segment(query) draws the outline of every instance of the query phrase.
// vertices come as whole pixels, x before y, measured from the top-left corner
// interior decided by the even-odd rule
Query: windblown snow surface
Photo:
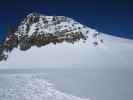
[[[53,84],[49,83],[47,80],[43,79],[42,75],[43,77],[44,75],[42,74],[14,74],[10,75],[6,75],[2,76],[1,74],[0,78],[5,79],[1,81],[3,82],[1,83],[7,82],[11,84],[9,86],[7,85],[3,87],[0,88],[0,100],[90,100],[88,99],[84,99],[74,96],[64,93],[55,89]]]

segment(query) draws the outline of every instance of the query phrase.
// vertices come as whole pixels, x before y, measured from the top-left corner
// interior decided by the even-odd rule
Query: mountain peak
[[[31,36],[36,34],[40,35],[41,34],[51,34],[53,35],[62,34],[62,35],[67,33],[74,32],[72,33],[81,32],[84,34],[82,35],[86,35],[83,33],[87,33],[89,31],[87,27],[86,29],[85,26],[77,22],[70,18],[63,16],[47,16],[37,13],[32,13],[28,15],[27,16],[21,23],[18,27],[18,30],[14,33],[18,36],[26,35]]]
[[[7,37],[3,45],[3,48],[5,49],[1,49],[5,52],[6,51],[11,51],[15,48],[19,48],[21,50],[27,50],[31,48],[32,46],[36,46],[38,47],[46,45],[51,43],[55,44],[64,42],[73,43],[82,39],[83,40],[88,40],[88,38],[96,45],[98,45],[100,39],[98,37],[100,32],[97,31],[93,29],[86,27],[88,26],[83,25],[76,21],[70,18],[63,16],[47,16],[42,14],[36,13],[30,13],[30,14],[26,16],[26,17],[21,23],[18,27],[16,31],[8,36]]]
[[[38,16],[42,14],[35,12],[33,12],[29,14],[28,13],[27,17],[36,16]]]

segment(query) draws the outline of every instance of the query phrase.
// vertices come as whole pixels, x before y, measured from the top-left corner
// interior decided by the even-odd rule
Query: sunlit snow
[[[33,73],[35,74],[19,74],[5,75],[1,75],[0,77],[4,78],[4,81],[3,79],[2,83],[7,82],[8,82],[8,84],[6,83],[7,85],[1,88],[0,86],[0,100],[90,100],[88,99],[82,99],[82,98],[71,95],[68,94],[57,90],[58,89],[55,89],[53,84],[50,83],[41,76],[43,76],[46,74],[37,74]],[[8,85],[9,83],[9,87]]]

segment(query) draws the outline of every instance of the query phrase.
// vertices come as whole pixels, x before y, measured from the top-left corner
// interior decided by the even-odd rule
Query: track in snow
[[[3,82],[3,86],[1,87],[0,88],[0,100],[90,100],[88,99],[83,99],[79,97],[73,96],[66,93],[64,93],[55,89],[53,84],[52,84],[48,82],[43,78],[44,74],[13,74],[11,75],[1,75],[0,77],[3,79],[1,85]],[[4,81],[6,84],[6,86],[4,86]]]

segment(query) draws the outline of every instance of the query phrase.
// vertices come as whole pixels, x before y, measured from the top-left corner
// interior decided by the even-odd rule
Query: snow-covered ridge
[[[35,36],[42,35],[46,36],[51,35],[64,38],[72,39],[77,36],[78,38],[82,38],[87,39],[89,37],[96,37],[101,33],[99,32],[84,25],[83,25],[71,18],[63,16],[47,16],[40,14],[36,13],[32,13],[26,16],[26,17],[21,23],[18,27],[16,33],[15,31],[15,35],[19,38],[21,38],[23,36],[33,37]],[[97,38],[94,39],[97,40]]]
[[[20,24],[17,28],[15,32],[11,33],[8,33],[8,34],[4,42],[1,46],[2,49],[0,55],[0,60],[5,60],[7,59],[9,54],[14,48],[18,48],[23,51],[30,49],[33,46],[41,47],[42,46],[47,45],[51,43],[55,44],[65,42],[72,43],[72,44],[76,42],[77,41],[83,40],[85,41],[89,41],[95,45],[97,45],[103,42],[103,41],[100,37],[100,32],[97,31],[79,23],[71,18],[70,18],[63,16],[47,16],[40,14],[36,13],[32,13],[26,16],[26,17]]]
[[[26,35],[31,36],[37,34],[52,34],[56,35],[61,34],[65,34],[63,33],[67,34],[71,32],[83,32],[84,35],[89,32],[89,29],[83,25],[82,25],[74,20],[70,18],[63,16],[47,16],[40,14],[36,13],[32,13],[28,15],[27,16],[24,20],[24,22],[23,20],[18,28],[17,32],[15,34],[20,36],[22,35]]]

